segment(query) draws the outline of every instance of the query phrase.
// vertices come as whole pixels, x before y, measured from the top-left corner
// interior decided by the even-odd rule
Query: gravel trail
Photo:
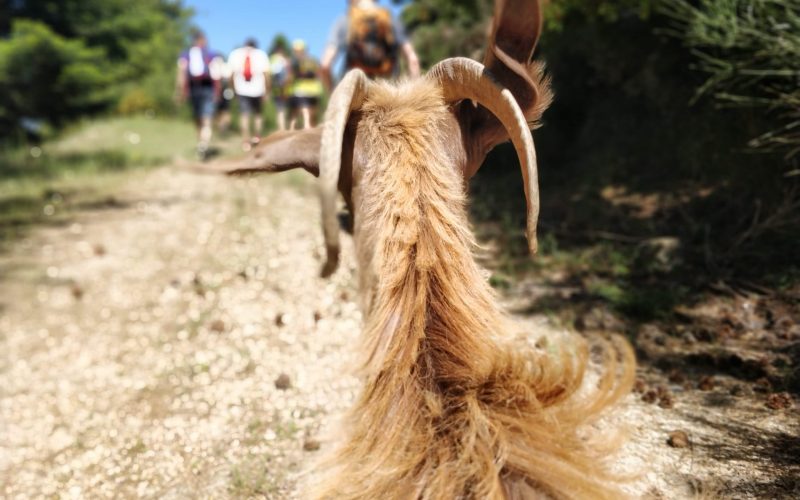
[[[234,181],[166,168],[135,175],[108,205],[81,213],[71,225],[38,229],[0,259],[0,498],[293,498],[299,472],[327,443],[323,427],[352,402],[359,383],[349,372],[362,321],[356,301],[355,266],[350,238],[344,238],[342,269],[329,281],[317,277],[322,248],[318,205],[309,182],[299,173]],[[631,435],[623,463],[626,469],[642,472],[631,491],[657,498],[686,498],[695,483],[726,498],[789,498],[800,491],[790,446],[799,444],[797,411],[767,411],[757,399],[740,398],[729,405],[711,393],[679,395],[673,409],[641,402],[642,394],[632,394],[618,418]],[[670,431],[686,430],[693,445],[676,449],[665,444]],[[530,328],[558,332],[544,316],[520,318]],[[667,384],[658,373],[644,366],[640,376],[650,385]],[[510,306],[525,302],[525,286],[517,286],[506,300]]]

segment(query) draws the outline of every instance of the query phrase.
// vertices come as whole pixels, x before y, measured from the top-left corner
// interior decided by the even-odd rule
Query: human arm
[[[347,40],[348,20],[346,15],[337,19],[330,32],[325,50],[320,61],[320,74],[324,87],[329,94],[333,86],[333,81],[332,72],[334,63],[338,54],[345,51]]]
[[[188,84],[187,73],[188,63],[185,58],[179,58],[177,65],[176,81],[175,90],[175,99],[178,103],[185,101],[188,96]]]
[[[236,82],[237,80],[236,75],[239,70],[240,72],[240,63],[238,59],[238,55],[239,53],[238,49],[234,49],[228,56],[227,63],[227,68],[229,76],[229,81],[230,87],[236,95],[238,91],[236,87]]]
[[[406,61],[409,73],[412,78],[419,77],[421,73],[419,60],[417,55],[412,45],[409,41],[405,41],[401,46],[401,51]]]
[[[320,65],[320,76],[326,91],[330,94],[332,87],[332,66],[337,54],[337,47],[334,45],[328,45],[323,54]]]
[[[225,62],[223,58],[220,54],[216,54],[211,61],[209,65],[209,72],[213,85],[215,102],[219,102],[222,96],[222,80],[224,76],[225,67]]]
[[[261,59],[263,71],[265,90],[265,95],[267,96],[271,94],[272,77],[272,73],[271,62],[269,56],[265,51],[261,51],[259,56]]]
[[[407,34],[403,23],[395,17],[393,25],[396,42],[399,46],[402,56],[405,60],[409,75],[413,78],[420,76],[420,66],[419,59]]]

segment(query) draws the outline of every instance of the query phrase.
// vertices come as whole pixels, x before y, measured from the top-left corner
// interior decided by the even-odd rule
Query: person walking
[[[299,114],[302,119],[304,129],[314,128],[314,120],[318,103],[323,91],[323,86],[320,81],[319,64],[312,56],[308,54],[306,45],[303,40],[294,40],[293,45],[293,55],[291,65],[291,92],[290,103],[291,119],[290,128],[294,128]]]
[[[362,69],[369,78],[396,78],[400,71],[399,56],[402,55],[406,62],[408,72],[413,78],[420,75],[420,65],[416,52],[407,37],[401,23],[392,16],[391,12],[377,4],[376,0],[349,0],[349,11],[334,22],[321,62],[321,74],[325,87],[329,92],[332,87],[332,67],[339,53],[345,55],[345,71],[355,68]]]
[[[221,74],[220,68],[222,60],[219,54],[211,50],[208,45],[208,41],[204,33],[199,31],[194,34],[192,46],[180,55],[178,62],[178,67],[176,81],[176,89],[178,97],[181,102],[190,101],[193,115],[198,133],[197,154],[201,160],[206,160],[213,133],[212,120],[215,112],[216,102],[220,99],[221,87]]]
[[[276,112],[276,119],[278,130],[287,130],[287,111],[289,96],[289,81],[291,61],[287,55],[287,48],[285,45],[285,39],[281,38],[274,43],[271,51],[270,60],[270,65],[272,80],[272,96],[273,102]]]
[[[240,108],[240,124],[244,150],[248,151],[260,141],[263,130],[262,102],[269,89],[271,77],[269,59],[265,52],[257,48],[257,43],[255,39],[249,38],[242,47],[236,49],[230,54],[228,62],[232,75],[233,88],[238,97]],[[251,128],[251,118],[253,123]]]

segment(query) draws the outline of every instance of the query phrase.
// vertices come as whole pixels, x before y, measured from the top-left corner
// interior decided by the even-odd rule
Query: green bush
[[[137,86],[126,92],[119,101],[117,108],[118,114],[127,116],[149,112],[153,112],[156,106],[155,101],[145,90]]]

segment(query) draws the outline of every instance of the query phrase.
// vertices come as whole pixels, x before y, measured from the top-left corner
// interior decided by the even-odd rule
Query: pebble
[[[321,446],[320,442],[316,440],[312,439],[306,439],[303,445],[303,449],[306,451],[310,452],[319,450]]]
[[[677,430],[670,433],[666,443],[673,448],[686,448],[691,446],[691,442],[688,435],[685,431]]]
[[[291,386],[291,380],[288,374],[282,373],[275,379],[275,387],[280,390],[288,390]]]
[[[716,382],[713,376],[703,376],[698,383],[698,389],[702,391],[709,391],[714,389]]]
[[[641,398],[645,403],[649,403],[650,404],[655,403],[658,399],[658,395],[657,391],[651,389],[647,391],[643,394]]]
[[[767,398],[766,406],[773,410],[781,410],[791,408],[793,404],[792,398],[790,394],[784,392],[782,393],[778,393],[770,394]]]

